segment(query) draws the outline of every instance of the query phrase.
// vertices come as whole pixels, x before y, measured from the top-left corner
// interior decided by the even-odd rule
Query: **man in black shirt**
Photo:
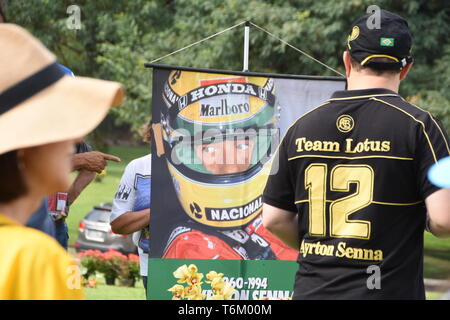
[[[450,189],[439,189],[427,180],[427,168],[450,153],[448,137],[441,123],[429,113],[405,101],[398,93],[400,83],[407,75],[412,65],[410,53],[412,38],[406,21],[397,15],[381,9],[380,29],[371,29],[367,22],[369,15],[360,18],[353,25],[343,57],[348,81],[348,90],[335,92],[329,100],[299,118],[288,130],[278,149],[279,165],[269,178],[264,194],[263,222],[266,227],[286,243],[299,250],[298,261],[299,265],[294,288],[294,299],[424,299],[423,266],[423,232],[426,226],[437,236],[450,236]]]

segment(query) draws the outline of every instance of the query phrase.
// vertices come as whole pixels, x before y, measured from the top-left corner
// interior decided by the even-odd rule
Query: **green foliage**
[[[76,74],[120,81],[126,85],[127,99],[123,107],[113,110],[113,115],[117,123],[129,123],[135,131],[147,119],[151,106],[151,72],[143,67],[143,63],[160,57],[240,22],[249,20],[343,73],[341,58],[352,21],[365,14],[368,6],[374,4],[397,13],[407,19],[414,35],[413,53],[416,64],[401,89],[401,94],[413,100],[422,107],[432,110],[450,129],[449,110],[449,78],[448,63],[450,58],[449,39],[450,28],[449,19],[450,13],[446,0],[408,0],[402,1],[380,0],[330,0],[326,1],[304,0],[209,0],[152,0],[148,1],[68,0],[53,1],[45,0],[10,0],[7,12],[9,20],[27,28],[55,52],[61,62],[74,70]],[[257,29],[252,26],[250,36],[250,71],[318,75],[336,75],[330,71]],[[236,70],[242,70],[243,30],[242,26],[192,48],[166,58],[159,63],[196,67]],[[65,24],[68,15],[65,10],[73,3],[81,7],[82,30],[69,30]]]
[[[101,254],[99,251],[95,252],[92,250],[87,250],[86,252],[80,253],[78,257],[79,257],[81,262],[82,271],[81,273],[85,280],[89,280],[90,276],[95,276],[96,271],[97,271],[100,264],[101,259],[100,258]]]
[[[98,265],[98,269],[97,270],[101,273],[103,273],[106,279],[113,279],[118,278],[121,273],[123,269],[128,267],[127,257],[119,252],[112,249],[108,249],[110,250],[104,253],[103,253]]]

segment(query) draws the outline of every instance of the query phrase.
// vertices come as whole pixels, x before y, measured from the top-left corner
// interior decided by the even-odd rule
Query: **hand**
[[[107,165],[107,160],[118,162],[122,160],[115,156],[95,151],[91,151],[93,152],[88,152],[76,154],[73,157],[74,170],[78,170],[82,169],[94,172],[100,173],[104,170]]]

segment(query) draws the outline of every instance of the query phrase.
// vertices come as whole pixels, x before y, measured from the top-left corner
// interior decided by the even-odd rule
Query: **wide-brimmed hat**
[[[65,74],[58,64],[54,55],[26,30],[14,24],[0,24],[0,150],[0,154],[13,150],[82,137],[94,129],[106,115],[110,107],[117,106],[122,103],[124,92],[121,83],[82,77],[71,77]]]

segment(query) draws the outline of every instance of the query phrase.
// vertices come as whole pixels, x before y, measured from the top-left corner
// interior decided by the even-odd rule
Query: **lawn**
[[[85,288],[84,290],[85,296],[87,300],[145,300],[145,290],[143,286],[142,279],[137,280],[135,287],[130,287],[120,286],[117,280],[115,286],[106,285],[103,277],[100,274],[97,278],[97,288]]]
[[[92,182],[83,192],[70,209],[70,214],[67,220],[69,228],[69,242],[71,246],[76,241],[78,233],[78,226],[81,219],[91,210],[93,206],[103,202],[110,202],[112,201],[125,167],[133,159],[146,155],[149,151],[149,147],[141,147],[111,146],[108,153],[118,156],[123,160],[120,163],[110,162],[107,168],[107,173],[101,182]],[[439,239],[426,232],[424,236],[425,241],[424,274],[426,278],[441,279],[450,279],[450,241],[447,239]],[[100,277],[98,288],[93,289],[87,288],[85,291],[87,298],[92,300],[101,299],[109,300],[136,299],[145,299],[145,292],[141,281],[138,282],[135,288],[116,286],[106,286]],[[441,293],[435,292],[427,292],[427,299],[435,299],[440,297]]]
[[[440,239],[435,237],[429,233],[426,232],[424,236],[425,245],[424,256],[424,274],[425,278],[442,279],[450,280],[450,239]]]

